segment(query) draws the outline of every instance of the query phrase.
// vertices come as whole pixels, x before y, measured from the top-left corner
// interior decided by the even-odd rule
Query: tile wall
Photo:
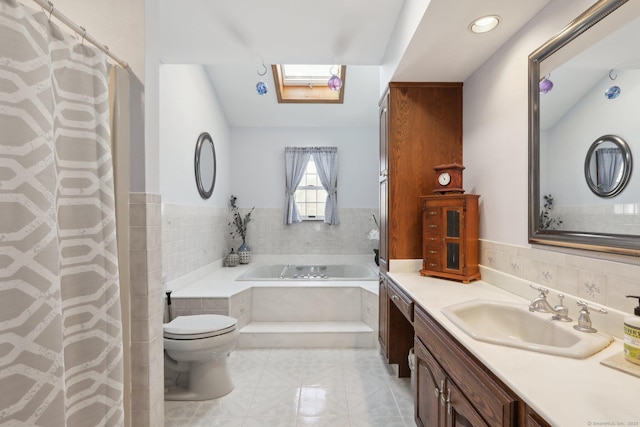
[[[256,208],[252,215],[252,220],[248,227],[247,243],[254,254],[281,255],[293,254],[304,255],[328,254],[337,255],[373,254],[373,249],[378,247],[378,240],[368,240],[367,233],[376,227],[372,215],[378,216],[378,209],[358,208],[340,209],[341,225],[330,226],[320,221],[311,221],[285,226],[283,222],[283,210]],[[230,240],[229,209],[167,204],[162,204],[162,257],[164,281],[170,281],[224,258],[233,246],[236,250],[240,245],[242,240]],[[244,209],[240,213],[244,216],[248,210]]]
[[[162,204],[162,250],[163,277],[164,281],[170,281],[212,263],[225,257],[229,250],[226,239],[229,235],[229,211],[225,208],[168,204]]]
[[[623,229],[627,234],[640,235],[640,204],[636,203],[629,204],[597,205],[565,206],[561,205],[555,206],[551,213],[551,217],[562,221],[562,224],[555,228],[562,230],[590,230],[594,232],[605,233],[618,233]]]
[[[595,252],[590,256],[585,256],[583,252],[576,254],[547,249],[523,247],[482,240],[480,244],[481,257],[480,264],[499,271],[598,304],[632,314],[635,305],[633,300],[625,298],[626,295],[640,295],[640,258],[625,256],[614,256]],[[531,296],[535,297],[535,290],[531,290]]]
[[[164,423],[164,371],[162,323],[164,296],[162,282],[161,195],[141,193],[129,193],[130,219],[130,283],[131,303],[131,358],[132,384],[131,425],[138,427],[162,427]]]

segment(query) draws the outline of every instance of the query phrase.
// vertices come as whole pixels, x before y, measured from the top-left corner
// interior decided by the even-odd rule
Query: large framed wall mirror
[[[640,1],[616,0],[600,0],[529,56],[529,242],[534,243],[640,256],[640,176],[633,172],[633,155],[640,152],[640,51],[634,45],[640,37]]]
[[[200,134],[196,144],[194,165],[196,182],[197,188],[200,195],[203,199],[207,199],[211,197],[215,185],[216,175],[216,155],[213,141],[209,133],[204,132]]]

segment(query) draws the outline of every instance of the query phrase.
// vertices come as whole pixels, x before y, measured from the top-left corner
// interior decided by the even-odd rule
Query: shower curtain
[[[108,78],[105,53],[58,29],[45,11],[29,9],[14,0],[0,0],[0,425],[23,426],[123,426],[123,350],[116,239],[113,173],[110,146]]]

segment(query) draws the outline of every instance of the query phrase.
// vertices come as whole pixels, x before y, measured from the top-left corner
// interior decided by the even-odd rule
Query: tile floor
[[[165,427],[185,426],[228,427],[290,427],[311,426],[344,427],[415,427],[413,416],[413,403],[409,379],[399,379],[376,349],[236,349],[231,355],[228,363],[235,386],[234,391],[220,399],[198,402],[165,402]]]

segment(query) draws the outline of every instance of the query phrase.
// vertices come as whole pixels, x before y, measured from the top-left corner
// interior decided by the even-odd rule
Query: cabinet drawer
[[[428,256],[430,257],[425,256],[423,262],[423,268],[426,270],[437,271],[441,271],[442,269],[442,262],[441,257],[437,256]]]
[[[424,216],[425,220],[432,220],[438,222],[440,221],[442,213],[440,206],[435,206],[432,204],[428,204],[427,202],[423,202],[422,207],[423,213],[424,211]]]
[[[488,425],[506,427],[514,425],[516,421],[518,399],[493,376],[484,369],[482,364],[478,361],[444,330],[440,327],[438,323],[419,307],[414,310],[414,325],[416,337],[420,340],[439,363],[447,374],[473,406],[481,413],[483,418]]]
[[[441,234],[441,222],[437,222],[425,221],[423,226],[424,228],[423,232],[425,236],[430,236],[436,238],[438,238]]]
[[[423,239],[423,243],[424,247],[435,248],[440,249],[441,245],[441,240],[440,235],[436,235],[428,234],[430,235],[425,235]]]
[[[393,282],[389,281],[389,285],[387,289],[390,300],[394,303],[409,322],[413,323],[414,319],[414,304],[412,300],[398,287]]]

